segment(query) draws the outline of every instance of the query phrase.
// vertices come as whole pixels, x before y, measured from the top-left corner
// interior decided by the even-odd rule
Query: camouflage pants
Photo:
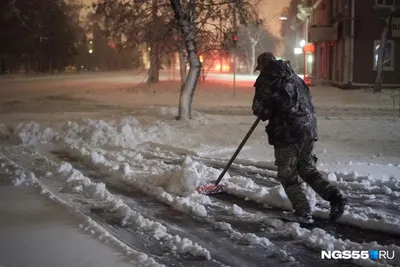
[[[281,183],[296,213],[301,214],[311,213],[311,207],[306,197],[302,187],[302,182],[298,179],[298,175],[319,195],[324,199],[329,201],[331,195],[341,192],[327,180],[318,171],[316,167],[317,158],[313,152],[314,146],[314,142],[310,142],[300,145],[290,145],[286,147],[275,147],[275,163],[278,168],[278,179]]]

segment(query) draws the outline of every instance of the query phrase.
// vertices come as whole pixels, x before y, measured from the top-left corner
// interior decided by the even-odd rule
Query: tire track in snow
[[[301,243],[301,242],[300,241],[300,243]],[[335,266],[335,265],[334,264],[334,266]]]
[[[347,197],[352,206],[352,207],[356,207],[365,210],[366,207],[369,207],[375,210],[382,211],[387,210],[391,211],[391,215],[396,216],[400,218],[400,202],[396,201],[394,201],[393,197],[385,195],[375,195],[375,198],[370,198],[370,195],[366,194],[354,193],[350,193],[352,194],[347,194]]]
[[[197,218],[187,214],[175,211],[169,206],[162,203],[156,203],[141,192],[134,190],[132,186],[128,184],[124,186],[111,183],[106,187],[116,189],[115,193],[122,193],[126,190],[127,186],[131,188],[126,192],[124,201],[132,208],[140,206],[140,213],[151,219],[159,222],[165,225],[169,226],[169,231],[180,236],[185,236],[198,243],[209,250],[215,259],[219,260],[213,252],[220,254],[221,247],[232,246],[232,240],[228,240],[228,243],[222,242],[221,237],[231,239],[229,234],[216,231],[208,222],[204,222],[201,218]],[[264,238],[274,237],[273,243],[276,247],[287,251],[296,258],[298,257],[302,259],[300,263],[305,266],[320,266],[321,263],[319,253],[302,242],[294,240],[278,240],[276,233],[268,234],[260,230],[260,224],[251,223],[239,220],[233,215],[227,215],[216,210],[208,209],[208,213],[214,218],[221,219],[243,233],[249,233],[260,232]],[[260,266],[267,258],[271,264],[281,266],[280,259],[270,254],[268,258],[264,249],[260,247],[254,246],[243,249],[247,246],[242,246],[241,252],[252,258],[252,261],[239,262],[237,258],[233,258],[233,262],[227,262],[221,261],[232,266],[240,263],[238,266]],[[96,173],[100,172],[93,170],[94,166],[82,160],[78,162],[80,170],[87,169],[94,173],[86,175],[92,177],[96,177]],[[238,255],[238,250],[221,253],[227,255]],[[331,261],[327,263],[323,265],[332,266],[337,266],[337,262]],[[76,160],[76,158],[62,158],[70,162]],[[204,235],[206,232],[211,234],[206,239]],[[148,206],[147,212],[143,209],[147,204]],[[209,247],[213,243],[219,246]],[[254,262],[254,258],[258,258],[258,262]],[[215,242],[216,237],[221,238]],[[209,242],[208,246],[203,241]],[[302,257],[306,254],[309,257]],[[272,233],[274,229],[269,229]],[[351,264],[345,266],[355,266]],[[163,212],[157,212],[163,209]],[[138,198],[139,194],[142,197]],[[102,181],[104,182],[104,176]]]
[[[366,206],[367,201],[363,199],[370,197],[370,192],[361,193],[359,191],[355,197],[353,192],[347,190],[343,190],[350,195],[350,211],[358,215],[361,211],[372,219],[379,220],[386,217],[389,222],[391,217],[398,218],[400,217],[399,204],[394,197],[381,194],[376,194],[376,200],[369,202],[371,205],[370,207]],[[264,168],[258,163],[257,166],[247,165],[246,166],[234,163],[228,172],[233,176],[242,176],[250,179],[256,183],[260,187],[270,188],[279,185],[279,182],[268,175],[276,175],[276,171],[266,165]],[[337,228],[342,227],[341,235],[342,234],[351,240],[354,238],[360,241],[363,237],[365,242],[377,241],[369,237],[370,232],[375,233],[379,237],[381,232],[383,234],[382,241],[388,240],[383,237],[393,235],[382,231],[365,229],[357,225],[351,224],[347,222],[337,222]],[[153,152],[149,152],[145,155],[150,159],[155,158],[161,160],[165,163],[170,164],[175,164],[182,165],[183,159],[175,157],[165,157]],[[196,156],[192,158],[210,167],[219,169],[224,167],[225,162],[220,160],[198,157]],[[330,229],[321,224],[320,227],[334,234]],[[326,208],[317,203],[317,207],[322,209]],[[395,241],[400,242],[400,236],[399,239]],[[353,236],[349,233],[356,234]],[[393,241],[393,238],[388,239]]]
[[[387,234],[375,231],[363,229],[343,224],[335,224],[316,218],[314,226],[309,226],[305,224],[301,224],[303,228],[312,229],[317,227],[338,238],[347,239],[358,243],[373,242],[375,241],[383,245],[400,244],[400,238]],[[253,201],[244,199],[230,194],[220,194],[213,197],[218,200],[217,201],[224,204],[235,204],[247,211],[254,213],[259,212],[270,218],[278,218],[283,216],[282,209],[273,208]]]
[[[97,179],[106,184],[108,189],[114,194],[120,195],[126,204],[134,210],[138,211],[146,217],[152,220],[159,222],[168,227],[171,234],[188,238],[210,251],[212,257],[216,262],[209,262],[193,264],[195,259],[187,259],[187,263],[191,266],[201,266],[207,264],[203,266],[220,266],[219,262],[231,266],[260,266],[266,261],[278,266],[282,266],[282,262],[279,256],[274,252],[268,252],[261,246],[250,246],[234,243],[231,237],[225,232],[214,229],[212,225],[205,221],[201,218],[197,218],[188,214],[174,210],[167,204],[160,202],[145,194],[128,183],[118,182],[107,174],[94,169],[91,165],[82,161],[78,162],[76,158],[69,155],[63,151],[58,151],[55,155],[59,156],[62,160],[67,161],[73,166],[87,176],[93,179]],[[105,218],[110,217],[105,214],[102,215]]]
[[[324,250],[363,250],[380,249],[384,250],[395,251],[396,254],[400,252],[399,247],[396,246],[397,243],[392,243],[388,240],[389,245],[378,244],[375,240],[374,242],[366,243],[361,240],[358,242],[355,240],[352,241],[348,239],[338,238],[320,228],[308,227],[304,227],[302,228],[295,225],[298,223],[286,223],[280,232],[270,233],[262,228],[263,225],[277,225],[277,232],[280,228],[278,223],[276,223],[276,219],[281,211],[274,210],[277,215],[269,217],[267,216],[258,217],[257,222],[254,221],[249,224],[257,225],[259,226],[258,230],[253,233],[260,237],[266,237],[275,242],[282,242],[282,237],[285,237],[283,245],[286,246],[294,245],[298,243],[308,246],[310,250],[314,252]],[[333,261],[323,261],[318,257],[314,257],[309,254],[302,252],[302,253],[292,255],[299,261],[307,264],[304,266],[328,266]],[[346,261],[342,260],[334,262],[334,266],[382,266],[380,262],[365,262],[364,260]],[[242,228],[248,228],[252,226],[243,224],[243,221],[238,220],[237,223],[230,223],[239,230],[246,231]],[[239,213],[245,212],[249,215],[248,211],[256,213],[258,211],[251,208],[244,208]],[[398,259],[390,263],[396,265],[383,265],[386,266],[398,266]],[[231,202],[230,200],[225,204],[229,205]],[[375,234],[379,235],[382,233],[377,233]],[[226,196],[230,197],[227,193]]]

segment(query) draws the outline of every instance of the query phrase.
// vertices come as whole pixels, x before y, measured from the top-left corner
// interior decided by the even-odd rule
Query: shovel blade
[[[196,191],[201,194],[207,195],[216,194],[220,193],[224,191],[224,186],[219,184],[218,185],[212,184],[206,184],[204,185],[200,185],[200,186],[196,188]]]

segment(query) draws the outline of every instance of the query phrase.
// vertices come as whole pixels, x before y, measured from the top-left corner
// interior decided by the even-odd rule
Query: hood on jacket
[[[269,76],[274,79],[277,78],[283,78],[286,80],[290,78],[294,75],[294,72],[288,62],[281,60],[270,60],[266,66],[260,72]]]
[[[265,53],[260,54],[257,59],[257,65],[255,71],[260,71],[260,74],[266,75],[270,77],[271,79],[282,78],[289,79],[294,73],[289,63],[289,62],[281,60],[277,60],[273,54],[269,52],[265,52]]]

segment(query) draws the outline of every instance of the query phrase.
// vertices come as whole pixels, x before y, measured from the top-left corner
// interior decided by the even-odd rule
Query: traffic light
[[[233,44],[235,49],[237,47],[237,43],[238,39],[237,33],[233,33]]]

